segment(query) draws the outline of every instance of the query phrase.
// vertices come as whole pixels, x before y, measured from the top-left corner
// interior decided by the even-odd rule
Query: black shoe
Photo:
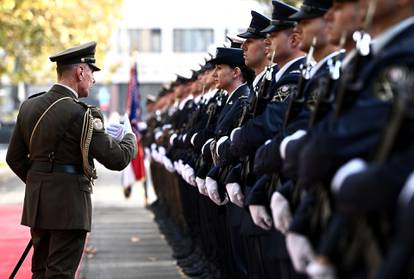
[[[132,187],[133,186],[129,185],[123,189],[124,196],[126,199],[130,198],[131,193],[132,189]]]

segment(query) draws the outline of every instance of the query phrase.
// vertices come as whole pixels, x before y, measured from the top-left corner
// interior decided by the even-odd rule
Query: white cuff
[[[159,132],[156,132],[154,136],[155,140],[157,140],[162,136],[163,132],[161,131],[157,131]]]
[[[403,188],[400,193],[399,198],[399,203],[403,205],[405,205],[409,203],[412,198],[414,194],[414,173],[412,173],[408,178]]]
[[[228,138],[228,136],[224,136],[220,138],[217,142],[216,147],[216,151],[215,149],[217,156],[219,156],[218,150],[219,152],[219,146],[225,142]]]
[[[194,143],[195,137],[196,137],[198,133],[197,133],[193,134],[193,135],[190,140],[191,145],[195,146],[194,145]]]
[[[286,150],[287,146],[290,141],[298,139],[306,135],[307,132],[304,130],[299,130],[297,131],[291,135],[288,136],[283,139],[281,143],[279,149],[282,160],[286,158]]]
[[[214,139],[215,138],[211,138],[207,140],[203,145],[201,149],[201,151],[203,151],[205,147],[211,143]]]
[[[176,137],[177,139],[177,135],[178,134],[174,133],[170,136],[169,141],[170,145],[173,145],[173,143],[175,139]]]
[[[343,185],[345,179],[354,174],[359,173],[367,169],[367,163],[363,160],[359,158],[355,158],[350,161],[338,169],[333,178],[331,182],[331,188],[334,193],[338,193]]]
[[[236,127],[238,128],[233,129],[231,133],[230,134],[230,140],[233,141],[234,135],[236,131],[241,130],[241,127]]]

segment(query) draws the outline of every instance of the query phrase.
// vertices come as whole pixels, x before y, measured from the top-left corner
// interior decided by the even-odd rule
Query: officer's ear
[[[84,77],[83,78],[84,67],[82,65],[78,65],[76,68],[76,76],[78,81],[82,81]]]

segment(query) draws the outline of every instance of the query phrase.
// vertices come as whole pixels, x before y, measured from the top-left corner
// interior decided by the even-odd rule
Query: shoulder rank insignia
[[[275,94],[272,99],[272,102],[284,102],[290,95],[296,91],[297,87],[297,85],[295,84],[287,84],[281,86],[277,89]]]

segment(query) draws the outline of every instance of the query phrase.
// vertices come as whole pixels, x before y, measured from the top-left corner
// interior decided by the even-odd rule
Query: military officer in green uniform
[[[91,197],[93,180],[97,178],[93,158],[109,169],[120,170],[126,167],[136,153],[136,141],[128,119],[122,127],[117,126],[105,132],[102,113],[97,108],[88,106],[77,99],[87,97],[94,82],[93,72],[101,70],[95,65],[95,42],[90,42],[61,52],[49,58],[57,64],[58,82],[47,92],[36,94],[21,104],[15,129],[9,144],[6,161],[11,168],[26,184],[22,221],[21,223],[31,228],[31,237],[34,249],[32,260],[33,278],[74,278],[83,251],[86,235],[91,228]]]

